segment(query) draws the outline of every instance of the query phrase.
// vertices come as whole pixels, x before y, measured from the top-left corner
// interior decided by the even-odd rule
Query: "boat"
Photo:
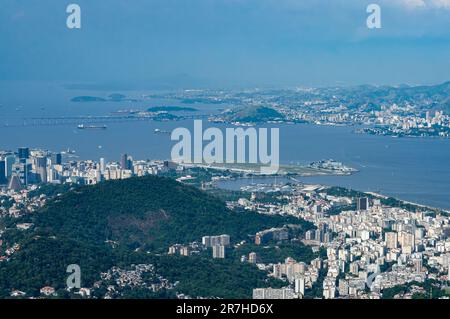
[[[77,152],[74,150],[72,150],[69,148],[68,147],[66,151],[61,151],[61,154],[65,155],[74,154]]]
[[[157,134],[169,134],[172,132],[163,130],[157,128],[157,129],[154,130],[154,133]]]
[[[81,124],[76,127],[79,129],[107,129],[107,126],[105,125],[87,125]]]
[[[135,114],[140,112],[139,110],[129,109],[122,109],[124,110],[119,110],[111,112],[111,114],[119,115],[128,114]]]

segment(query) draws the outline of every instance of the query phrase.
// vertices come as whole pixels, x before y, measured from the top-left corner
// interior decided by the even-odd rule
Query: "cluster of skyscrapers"
[[[172,169],[176,168],[173,164],[167,161],[163,162],[155,161],[134,161],[130,155],[122,154],[119,161],[113,162],[107,162],[101,157],[99,161],[87,160],[70,160],[63,162],[63,155],[72,156],[72,152],[55,153],[37,149],[31,149],[27,147],[20,147],[16,152],[8,151],[0,151],[0,188],[6,188],[10,190],[17,191],[24,189],[31,185],[48,183],[59,184],[68,182],[85,185],[92,185],[104,180],[123,179],[135,176],[142,176],[152,174],[157,174],[159,171]]]
[[[0,152],[0,185],[8,186],[11,189],[19,189],[30,184],[45,183],[58,178],[58,172],[62,171],[62,153],[52,153],[45,151],[32,151],[27,147],[21,147],[15,152]]]

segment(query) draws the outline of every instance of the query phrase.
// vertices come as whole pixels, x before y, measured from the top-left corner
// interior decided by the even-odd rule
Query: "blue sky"
[[[244,0],[82,0],[62,1],[0,0],[0,81],[60,81],[66,83],[112,83],[142,88],[163,85],[178,87],[210,86],[215,87],[283,86],[316,86],[366,84],[430,84],[450,80],[450,0]],[[66,6],[71,3],[80,4],[82,11],[82,29],[70,31],[66,26]],[[370,30],[366,28],[366,6],[371,3],[380,4],[382,11],[382,29]]]

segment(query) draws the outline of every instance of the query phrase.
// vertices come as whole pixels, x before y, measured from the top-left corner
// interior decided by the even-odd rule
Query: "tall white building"
[[[385,237],[386,247],[390,249],[396,249],[398,246],[398,237],[396,232],[387,232],[385,235]]]
[[[213,248],[213,258],[218,258],[222,259],[225,258],[225,246],[221,245],[215,245],[211,248]]]
[[[258,289],[253,289],[253,299],[295,299],[295,295],[294,291],[290,288],[272,289],[274,288],[256,288]]]
[[[100,172],[103,174],[105,171],[106,166],[105,163],[105,158],[100,158]]]
[[[300,295],[303,297],[305,293],[305,277],[303,276],[299,276],[295,278],[295,293]]]

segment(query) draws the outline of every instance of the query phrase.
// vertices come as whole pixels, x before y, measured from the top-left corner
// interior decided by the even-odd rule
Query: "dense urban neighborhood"
[[[255,223],[253,233],[239,234],[240,225],[234,224],[220,233],[198,231],[199,235],[170,237],[157,246],[139,243],[128,243],[127,247],[150,256],[169,259],[149,261],[135,257],[136,262],[113,264],[96,274],[90,286],[63,289],[49,285],[36,288],[39,293],[10,288],[7,292],[10,297],[60,297],[75,296],[85,298],[158,297],[179,298],[221,298],[234,296],[226,289],[196,291],[172,273],[182,260],[191,262],[192,272],[204,262],[212,263],[219,269],[227,267],[230,278],[242,276],[237,272],[249,271],[258,278],[239,297],[271,299],[320,298],[330,299],[339,298],[449,298],[450,229],[448,211],[408,203],[378,194],[353,191],[344,188],[303,184],[295,178],[287,182],[270,182],[264,186],[251,184],[236,192],[217,187],[219,182],[235,179],[249,179],[257,173],[232,169],[218,169],[192,165],[183,165],[168,161],[135,160],[124,153],[117,162],[86,160],[65,160],[71,153],[62,154],[20,147],[17,152],[3,152],[0,162],[5,183],[0,194],[0,275],[28,247],[27,238],[39,238],[44,228],[53,227],[56,220],[44,227],[39,219],[48,209],[65,202],[67,196],[77,197],[80,191],[103,185],[114,187],[114,181],[137,181],[148,176],[172,179],[177,184],[211,194],[224,203],[223,219],[231,211],[238,216],[267,216],[264,218],[285,218],[274,223]],[[117,251],[123,245],[119,237],[114,238],[114,225],[110,238],[101,238],[108,248]],[[315,167],[343,166],[329,161],[323,161],[310,164]],[[201,219],[201,223],[216,224],[215,217]],[[100,196],[97,205],[109,205]],[[139,227],[136,221],[130,220],[130,227]],[[153,195],[166,196],[162,194],[158,188]],[[66,269],[59,269],[63,276]],[[164,215],[153,218],[165,219]],[[241,269],[239,264],[250,268]],[[134,216],[116,218],[139,218]],[[171,258],[177,261],[170,264]],[[127,228],[126,233],[134,230]]]

